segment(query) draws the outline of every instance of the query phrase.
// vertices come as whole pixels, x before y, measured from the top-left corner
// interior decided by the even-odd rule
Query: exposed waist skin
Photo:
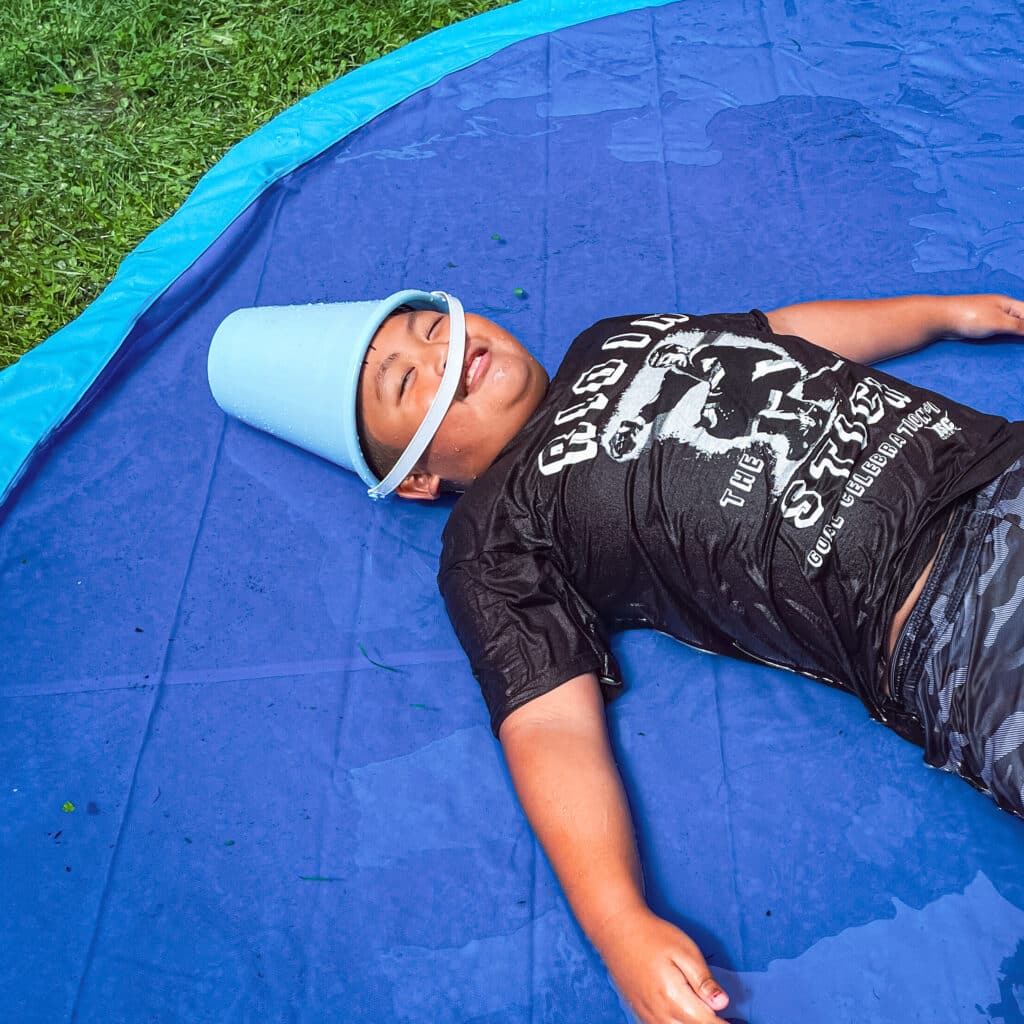
[[[887,660],[891,662],[895,646],[900,633],[908,618],[910,613],[923,590],[931,570],[934,565],[939,549],[945,536],[944,530],[936,545],[935,551],[914,584],[906,599],[894,615],[888,633],[886,645]],[[883,678],[883,688],[885,695],[889,696],[887,673]]]

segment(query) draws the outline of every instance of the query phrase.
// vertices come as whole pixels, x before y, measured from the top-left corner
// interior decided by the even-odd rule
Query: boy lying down
[[[346,464],[378,495],[432,500],[444,491],[461,491],[445,530],[438,585],[482,690],[520,800],[576,915],[629,1004],[645,1023],[715,1020],[729,1002],[689,936],[647,909],[628,806],[606,735],[604,705],[623,685],[607,639],[615,630],[649,626],[701,649],[790,669],[856,694],[875,718],[924,748],[926,763],[960,775],[1011,813],[1024,814],[1024,434],[1024,425],[978,412],[867,365],[942,338],[1024,334],[1024,302],[996,295],[809,302],[764,312],[702,316],[653,314],[602,320],[576,338],[553,380],[512,335],[443,294],[406,291],[378,303],[338,304],[346,334]],[[218,335],[260,330],[260,309],[229,316]]]

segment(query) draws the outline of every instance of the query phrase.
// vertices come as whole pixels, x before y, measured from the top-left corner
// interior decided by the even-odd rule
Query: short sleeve
[[[774,333],[765,312],[757,307],[746,312],[720,313],[702,316],[699,320],[707,322],[707,327],[726,331],[743,336],[761,336],[770,335]]]
[[[576,676],[591,671],[597,674],[607,700],[621,689],[621,676],[598,618],[555,565],[540,552],[486,552],[443,568],[438,581],[449,615],[488,706],[494,735],[510,712]]]
[[[768,334],[774,333],[766,313],[757,307],[749,311],[745,316],[753,328],[755,333]]]

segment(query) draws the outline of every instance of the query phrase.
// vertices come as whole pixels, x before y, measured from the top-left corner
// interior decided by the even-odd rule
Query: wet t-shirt
[[[795,337],[774,335],[763,312],[707,316],[647,315],[602,320],[576,338],[542,402],[521,432],[456,504],[445,530],[439,582],[450,616],[487,701],[495,733],[512,710],[581,673],[595,671],[609,697],[622,682],[607,640],[615,630],[650,626],[695,647],[792,669],[856,693],[875,715],[880,713],[884,641],[893,616],[934,551],[949,508],[955,500],[993,478],[1024,450],[1024,425],[988,416]]]

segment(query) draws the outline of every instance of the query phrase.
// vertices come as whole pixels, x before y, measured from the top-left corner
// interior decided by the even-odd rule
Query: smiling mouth
[[[490,353],[486,350],[475,350],[467,354],[463,383],[464,391],[468,396],[479,384],[487,370],[490,360]]]

